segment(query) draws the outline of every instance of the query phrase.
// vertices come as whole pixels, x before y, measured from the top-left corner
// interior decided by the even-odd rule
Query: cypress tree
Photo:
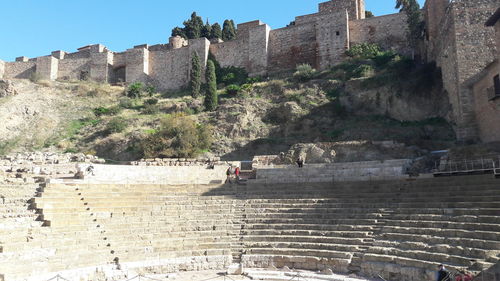
[[[211,39],[213,39],[217,38],[222,39],[222,31],[221,27],[219,23],[214,23],[211,28]]]
[[[215,67],[214,63],[212,60],[208,60],[206,74],[206,81],[207,83],[205,99],[204,104],[207,111],[215,111],[218,105],[217,88],[217,86]]]
[[[236,32],[234,26],[234,21],[229,20],[225,20],[223,26],[222,34],[222,38],[224,41],[228,41],[234,39],[236,36]]]
[[[201,83],[202,85],[201,76],[201,68],[200,59],[197,53],[193,53],[191,68],[190,83],[190,87],[191,93],[193,98],[197,98],[201,93]]]

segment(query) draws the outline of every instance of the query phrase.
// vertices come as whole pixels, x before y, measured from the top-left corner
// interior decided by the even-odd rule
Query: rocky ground
[[[136,146],[138,142],[159,127],[160,121],[166,114],[181,112],[191,116],[201,124],[209,124],[213,127],[214,143],[209,151],[203,151],[202,157],[220,157],[224,160],[250,160],[255,155],[287,153],[294,145],[298,153],[307,148],[318,161],[350,161],[416,157],[430,150],[444,149],[454,144],[454,134],[452,128],[442,117],[441,111],[432,115],[424,109],[428,103],[412,102],[415,114],[407,114],[407,120],[392,119],[390,111],[399,116],[409,104],[394,102],[386,115],[374,109],[373,104],[362,109],[359,104],[361,93],[365,93],[368,100],[375,92],[360,91],[356,96],[345,92],[339,97],[339,82],[328,77],[301,83],[288,78],[270,80],[251,84],[235,95],[226,94],[225,89],[220,89],[220,105],[215,112],[203,112],[203,98],[193,99],[187,92],[159,93],[137,100],[132,100],[124,97],[124,88],[85,82],[43,82],[33,83],[27,80],[0,81],[0,140],[0,153],[35,151],[64,152],[81,152],[116,161],[138,160],[143,156]],[[124,131],[113,133],[108,131],[108,124],[115,118],[121,118],[126,124]],[[146,100],[153,98],[159,101],[154,112],[145,112],[144,107]],[[117,112],[107,115],[96,115],[95,111],[97,107],[118,108]],[[384,148],[378,144],[384,141],[397,144],[397,148]],[[384,100],[392,94],[387,87],[382,89]],[[353,92],[355,82],[341,88]],[[413,120],[423,114],[432,119]]]

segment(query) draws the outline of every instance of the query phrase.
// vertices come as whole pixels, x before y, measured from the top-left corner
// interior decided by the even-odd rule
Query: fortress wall
[[[0,61],[0,79],[3,79],[5,71],[5,62],[1,60]]]
[[[54,80],[57,79],[58,71],[58,64],[59,60],[51,56],[46,56],[44,57],[38,57],[36,61],[36,73],[39,75],[40,79],[50,80]]]
[[[149,78],[148,82],[152,84],[157,88],[161,90],[175,90],[183,87],[187,85],[190,79],[191,57],[196,52],[200,58],[203,69],[206,64],[208,57],[210,42],[204,38],[189,40],[189,45],[178,49],[154,51],[150,52]]]
[[[105,52],[101,53],[91,53],[90,70],[90,77],[93,81],[104,82],[109,82],[109,70],[110,66],[113,62],[113,53],[109,52]]]
[[[248,51],[247,46],[244,41],[239,39],[229,41],[210,45],[210,51],[214,56],[223,68],[224,67],[233,66],[246,68],[247,66]]]
[[[347,12],[337,12],[339,13],[334,13],[322,15],[317,18],[316,27],[316,35],[318,46],[318,51],[317,55],[319,62],[319,69],[321,70],[326,69],[337,63],[342,62],[345,58],[345,52],[349,47],[349,27],[348,29],[349,17]]]
[[[448,94],[452,110],[450,118],[455,124],[455,130],[459,141],[475,140],[479,137],[472,89],[466,85],[468,80],[473,79],[489,64],[494,60],[495,56],[494,32],[493,28],[485,27],[485,23],[498,7],[498,0],[457,1],[449,3],[437,0],[428,0],[425,5],[428,27],[430,32],[427,44],[427,56],[429,61],[435,60],[437,64],[442,70],[444,87]]]
[[[81,75],[85,72],[90,73],[90,60],[87,58],[81,58],[79,59],[68,59],[60,60],[59,63],[58,74],[58,78],[67,79],[82,79]]]
[[[500,130],[498,130],[500,122],[500,99],[498,98],[492,100],[491,98],[494,94],[493,76],[500,74],[500,63],[497,61],[490,65],[483,71],[484,75],[478,82],[474,84],[473,89],[474,96],[476,117],[478,125],[480,139],[484,142],[500,141]]]
[[[320,13],[335,13],[335,12],[347,10],[350,19],[361,19],[365,18],[365,7],[364,0],[358,0],[354,1],[350,0],[336,0],[334,1],[330,1],[319,4],[319,9]]]
[[[150,52],[150,80],[158,89],[165,90],[170,90],[177,89],[186,85],[188,82],[190,64],[188,63],[189,53],[189,48],[182,48],[169,51],[156,51]]]
[[[393,50],[399,53],[406,54],[411,54],[411,49],[408,43],[406,35],[407,30],[406,27],[406,16],[403,12],[394,14],[363,19],[350,21],[349,23],[350,41],[351,46],[356,44],[365,43],[374,43],[379,45],[386,50]],[[386,32],[390,29],[390,33]]]
[[[77,52],[71,53],[69,53],[65,54],[65,59],[76,59],[89,58],[90,56],[90,49],[85,49]]]
[[[441,25],[441,21],[445,20],[446,10],[450,0],[426,0],[423,13],[424,13],[426,24],[426,42],[428,45],[427,56],[429,61],[432,61],[436,59],[436,50],[434,44],[437,43],[436,40],[439,36]]]
[[[5,63],[5,69],[4,78],[12,78],[25,79],[29,79],[36,70],[36,62],[32,61],[27,61],[25,62],[11,62]]]
[[[144,48],[135,48],[127,50],[126,55],[126,82],[129,83],[139,82],[143,82],[147,81],[147,76],[149,73],[149,61],[150,61],[149,57],[150,53],[148,49]]]
[[[317,49],[316,38],[316,32],[314,24],[311,21],[311,23],[296,25],[270,31],[269,36],[268,59],[268,72],[278,72],[289,69],[294,69],[298,64],[307,63],[316,68],[318,67],[318,62],[316,58]]]
[[[126,52],[122,52],[120,53],[114,53],[113,58],[113,66],[117,67],[118,66],[125,66],[126,64]]]
[[[249,56],[248,60],[249,60],[248,70],[251,75],[264,75],[267,73],[268,59],[268,54],[270,27],[266,24],[261,24],[261,25],[254,27],[249,30],[249,43],[248,41]]]

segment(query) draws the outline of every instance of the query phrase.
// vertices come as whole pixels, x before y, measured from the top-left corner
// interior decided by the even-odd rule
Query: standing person
[[[236,181],[239,182],[240,178],[240,168],[238,167],[235,168],[235,173]]]
[[[226,172],[227,177],[226,182],[227,183],[232,183],[231,178],[232,170],[232,166],[229,166]]]
[[[436,275],[437,275],[437,281],[451,281],[450,278],[450,272],[448,272],[443,264],[440,264],[438,267],[438,271]]]
[[[303,164],[304,162],[302,158],[300,156],[297,160],[297,162],[296,162],[299,168],[303,168]]]

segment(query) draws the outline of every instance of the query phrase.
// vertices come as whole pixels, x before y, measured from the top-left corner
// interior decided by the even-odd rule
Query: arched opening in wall
[[[110,76],[110,83],[113,85],[124,83],[126,78],[126,66],[124,65],[120,66],[119,66],[112,68]]]
[[[81,71],[80,74],[79,80],[80,78],[80,80],[85,81],[89,80],[90,74],[89,76],[89,71]]]

